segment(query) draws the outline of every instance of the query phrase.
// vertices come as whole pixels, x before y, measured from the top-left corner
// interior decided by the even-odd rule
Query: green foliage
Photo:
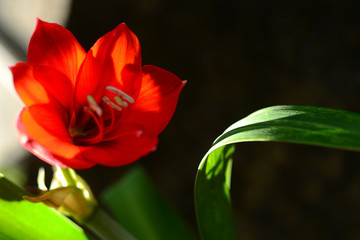
[[[360,151],[360,115],[355,113],[345,111],[326,108],[306,106],[276,106],[263,109],[256,112],[237,122],[231,126],[215,140],[212,146],[200,164],[195,184],[195,205],[199,229],[202,239],[236,239],[236,230],[233,222],[231,208],[231,200],[229,195],[230,185],[231,170],[229,166],[231,162],[231,156],[233,151],[232,144],[243,142],[258,141],[275,141],[306,144],[350,150]]]
[[[197,210],[198,222],[200,234],[203,239],[236,239],[236,232],[233,223],[231,204],[230,191],[231,171],[232,161],[231,157],[234,151],[234,147],[231,145],[216,148],[207,158],[207,159],[199,170],[197,175],[195,187],[195,206]]]
[[[253,141],[275,141],[308,144],[312,145],[359,151],[360,147],[360,114],[326,108],[303,106],[276,106],[260,110],[237,122],[231,126],[215,140],[212,146],[200,164],[195,184],[195,206],[200,234],[203,239],[237,239],[232,213],[230,192],[232,157],[235,143]],[[107,190],[103,196],[103,200],[118,221],[132,234],[139,239],[195,239],[187,227],[174,211],[152,187],[149,180],[141,169],[136,168],[123,179]],[[29,239],[89,239],[81,228],[54,210],[41,203],[34,204],[22,199],[28,193],[10,182],[0,172],[0,239]]]
[[[195,239],[188,228],[173,210],[153,188],[150,183],[150,181],[143,170],[139,168],[135,168],[123,179],[105,191],[103,198],[105,203],[114,215],[121,225],[125,227],[133,236],[140,240],[142,239],[146,240],[177,239],[181,240],[185,239],[188,240]]]
[[[80,227],[59,213],[52,209],[41,203],[37,203],[35,204],[23,199],[22,196],[29,194],[9,181],[1,174],[0,175],[0,239],[7,239],[22,240],[25,238],[30,240],[45,239],[52,239],[56,240],[69,239],[79,240],[88,238]]]

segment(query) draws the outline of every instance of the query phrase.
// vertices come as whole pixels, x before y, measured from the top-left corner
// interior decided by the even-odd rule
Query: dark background
[[[142,49],[143,64],[152,64],[169,70],[188,82],[181,94],[176,112],[169,125],[161,135],[158,150],[132,165],[118,168],[113,168],[98,166],[91,169],[78,171],[90,184],[98,196],[106,186],[119,179],[132,167],[137,164],[144,166],[156,187],[188,222],[195,232],[196,226],[193,204],[193,186],[198,164],[215,138],[230,124],[263,107],[284,104],[294,104],[324,106],[360,112],[360,104],[358,100],[360,85],[360,26],[359,9],[355,1],[246,1],[224,0],[199,1],[131,0],[117,1],[75,0],[73,6],[68,26],[86,50],[100,37],[124,21],[139,38]],[[234,165],[232,191],[234,210],[240,239],[360,239],[360,154],[337,150],[298,145],[275,143],[246,143],[238,145]],[[45,164],[33,158],[29,183],[34,183],[38,167]]]

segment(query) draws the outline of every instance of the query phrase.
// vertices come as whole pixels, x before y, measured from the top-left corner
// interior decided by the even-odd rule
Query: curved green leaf
[[[1,174],[0,175],[0,239],[9,239],[14,240],[31,239],[35,240],[40,239],[77,239],[88,239],[82,229],[64,216],[52,209],[41,203],[32,203],[23,199],[22,196],[29,194],[25,191],[12,183]]]
[[[198,170],[195,187],[195,204],[197,212],[199,230],[202,239],[236,239],[236,232],[233,223],[231,204],[230,191],[231,171],[232,161],[231,157],[234,150],[233,145],[228,145],[226,146],[222,146],[214,150],[206,159],[200,171]]]
[[[273,141],[298,143],[357,151],[360,151],[360,114],[345,111],[319,107],[305,106],[293,106],[277,106],[267,108],[257,111],[232,125],[222,134],[215,140],[212,146],[201,161],[198,171],[195,183],[195,206],[200,234],[203,239],[236,239],[236,231],[233,223],[231,209],[231,200],[229,195],[230,187],[230,179],[231,171],[228,163],[231,162],[232,144],[241,142],[260,141]]]

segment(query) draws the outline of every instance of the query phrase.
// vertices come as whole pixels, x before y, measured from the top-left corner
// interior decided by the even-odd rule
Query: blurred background
[[[360,27],[359,8],[355,1],[258,1],[210,0],[206,1],[124,0],[75,0],[0,0],[0,171],[22,186],[36,185],[37,170],[41,165],[51,172],[49,166],[24,151],[17,142],[14,126],[17,112],[21,105],[14,92],[8,66],[26,59],[26,47],[35,26],[35,16],[43,20],[58,23],[70,29],[85,49],[89,49],[96,40],[122,22],[126,22],[139,38],[142,49],[143,64],[152,64],[169,70],[188,82],[181,94],[176,112],[169,125],[161,135],[158,150],[127,167],[113,168],[97,166],[91,169],[78,171],[89,183],[97,195],[135,165],[142,165],[159,191],[189,223],[190,227],[196,232],[196,225],[193,204],[193,186],[198,164],[214,139],[232,123],[261,108],[274,105],[287,104],[316,105],[360,112],[359,92],[360,86]],[[275,143],[245,143],[238,145],[234,164],[232,190],[234,210],[240,239],[360,239],[360,153],[299,145]]]

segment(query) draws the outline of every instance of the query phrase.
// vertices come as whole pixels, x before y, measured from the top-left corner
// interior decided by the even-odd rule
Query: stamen
[[[131,103],[134,103],[135,101],[132,97],[128,95],[124,92],[119,89],[112,86],[107,86],[106,89],[111,92],[117,95],[122,97],[124,99]]]
[[[102,110],[98,104],[96,102],[94,98],[90,95],[88,95],[87,98],[87,100],[89,104],[90,109],[96,112],[98,116],[101,116],[102,114]]]
[[[93,144],[97,143],[102,140],[102,139],[104,135],[104,125],[102,121],[102,117],[98,118],[96,116],[92,110],[91,108],[86,107],[85,106],[84,111],[88,112],[93,119],[96,124],[99,131],[96,137],[88,139],[85,141],[83,141],[89,143]]]
[[[122,111],[122,108],[118,105],[113,102],[106,96],[104,96],[103,99],[103,101],[107,104],[112,108],[118,111]]]
[[[123,107],[128,107],[128,103],[122,100],[119,96],[115,96],[114,99],[117,104]]]
[[[111,116],[111,121],[109,129],[111,129],[114,125],[115,121],[115,117],[114,110],[112,109],[117,109],[119,111],[123,110],[119,107],[119,106],[115,104],[106,96],[105,97],[104,95],[103,100],[106,104],[110,106]]]
[[[74,127],[69,129],[69,133],[70,132],[73,139],[76,144],[94,144],[99,142],[103,140],[104,136],[108,134],[110,130],[114,127],[116,119],[120,117],[123,114],[115,114],[115,110],[121,112],[131,104],[136,102],[133,98],[124,92],[112,86],[106,86],[107,90],[116,95],[111,99],[105,95],[102,99],[110,108],[111,118],[110,120],[108,114],[105,121],[102,115],[103,115],[103,110],[96,101],[93,96],[87,95],[86,99],[89,105],[84,107],[84,111],[88,113],[93,120],[96,126],[94,129],[92,124],[91,128],[92,129],[83,129],[83,127],[78,130]],[[80,118],[81,123],[88,124],[89,116]],[[76,126],[83,126],[83,124],[79,124],[79,122],[76,122]],[[137,136],[139,136],[143,133],[138,131]],[[104,125],[106,120],[106,126]]]

